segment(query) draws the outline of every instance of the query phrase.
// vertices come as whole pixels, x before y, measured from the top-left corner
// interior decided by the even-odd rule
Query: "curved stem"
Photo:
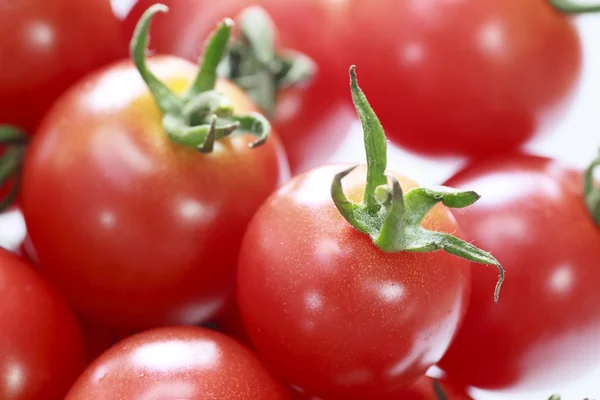
[[[202,92],[208,91],[214,89],[217,77],[217,69],[225,53],[234,23],[230,18],[225,18],[218,26],[216,31],[210,37],[205,50],[203,59],[201,63],[201,67],[192,85],[188,90],[186,97],[190,98],[197,95]]]
[[[130,45],[130,54],[140,74],[147,85],[152,95],[163,114],[174,113],[180,110],[183,105],[183,101],[176,95],[147,68],[146,61],[146,50],[148,46],[148,32],[153,16],[159,12],[168,13],[168,7],[162,4],[155,4],[146,10],[136,26]]]
[[[600,167],[600,152],[598,156],[584,172],[583,176],[584,180],[584,194],[587,207],[596,224],[600,227],[600,186],[596,182],[594,178],[594,171]]]
[[[433,390],[438,400],[448,400],[448,398],[446,394],[441,385],[437,379],[433,379]]]
[[[600,4],[590,5],[584,5],[579,2],[570,0],[549,0],[550,5],[559,11],[564,13],[573,14],[577,14],[592,13],[600,11]]]
[[[375,194],[376,187],[387,183],[387,179],[385,175],[385,171],[387,163],[387,144],[383,128],[379,122],[377,117],[370,106],[366,97],[358,85],[355,69],[355,66],[350,66],[350,83],[353,102],[362,124],[364,133],[364,143],[367,161],[367,179],[364,196],[364,202],[368,211],[374,212],[379,208],[379,204],[376,199]]]

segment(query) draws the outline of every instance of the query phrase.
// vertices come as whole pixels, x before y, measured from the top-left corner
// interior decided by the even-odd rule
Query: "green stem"
[[[587,207],[596,224],[600,227],[600,186],[596,182],[594,178],[594,171],[600,167],[600,152],[598,156],[584,172],[583,176],[584,178],[584,194]]]
[[[581,4],[580,2],[568,0],[549,0],[550,5],[561,12],[569,14],[575,14],[594,13],[600,11],[600,4],[590,5]]]
[[[275,45],[276,29],[274,23],[266,11],[258,6],[250,6],[241,11],[237,19],[240,27],[239,34],[233,41],[227,55],[223,60],[219,70],[221,75],[233,81],[249,95],[266,115],[274,117],[278,94],[281,89],[302,84],[312,79],[317,69],[315,62],[307,56],[292,50],[277,50]]]
[[[420,226],[424,218],[438,202],[450,208],[462,208],[470,206],[479,199],[479,195],[472,191],[462,191],[445,187],[417,187],[404,194],[399,183],[393,175],[385,176],[386,160],[386,141],[383,129],[376,115],[370,106],[364,94],[358,85],[354,65],[350,69],[350,83],[354,104],[363,126],[365,148],[367,159],[367,176],[365,186],[365,194],[362,202],[357,204],[349,201],[343,190],[342,179],[356,167],[348,168],[336,174],[331,185],[331,195],[335,205],[343,217],[355,228],[361,232],[370,236],[374,244],[384,252],[428,252],[440,250],[473,262],[496,266],[500,273],[494,293],[494,300],[498,301],[500,289],[504,279],[504,270],[498,261],[490,254],[450,234],[427,230]]]
[[[438,400],[448,400],[448,397],[445,392],[441,385],[437,379],[433,379],[433,390]]]
[[[271,128],[270,123],[259,114],[246,114],[236,115],[232,102],[221,93],[215,91],[218,65],[225,54],[234,23],[229,17],[222,21],[208,40],[203,58],[195,79],[183,96],[177,95],[162,82],[149,70],[146,60],[146,52],[151,21],[158,12],[168,12],[168,6],[157,3],[146,10],[138,22],[130,44],[130,52],[136,66],[163,115],[163,128],[173,142],[196,149],[201,152],[212,152],[215,142],[233,134],[248,133],[259,137],[255,142],[250,143],[249,147],[255,147],[267,141]]]
[[[0,158],[0,188],[3,188],[7,182],[12,181],[12,184],[7,195],[0,199],[0,211],[4,210],[11,205],[17,196],[20,186],[20,179],[23,160],[27,146],[28,138],[27,134],[23,130],[11,125],[0,125],[0,145],[4,145],[4,149]]]

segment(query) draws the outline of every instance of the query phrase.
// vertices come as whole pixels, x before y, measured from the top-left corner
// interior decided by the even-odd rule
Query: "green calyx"
[[[592,13],[600,11],[600,4],[581,4],[581,1],[563,0],[549,0],[550,5],[559,11],[564,13],[571,14],[577,14]]]
[[[28,140],[27,134],[17,127],[10,125],[0,125],[0,144],[3,148],[3,151],[0,155],[0,188],[4,188],[5,184],[10,183],[10,187],[6,195],[0,198],[0,211],[4,210],[12,204],[18,194],[20,182],[20,178],[22,167],[22,163],[25,153]]]
[[[261,115],[257,113],[235,114],[233,106],[228,98],[214,89],[217,78],[217,68],[225,53],[234,23],[229,19],[222,20],[209,39],[200,68],[192,84],[182,96],[177,95],[154,75],[146,66],[146,51],[148,44],[148,33],[152,18],[157,12],[168,12],[168,7],[161,4],[155,4],[148,9],[139,20],[130,44],[130,53],[140,74],[148,87],[163,115],[163,126],[170,139],[179,144],[195,148],[202,152],[211,152],[216,141],[235,133],[242,132],[252,134],[259,137],[249,145],[254,148],[266,142],[271,130],[270,123]]]
[[[583,176],[584,178],[584,190],[585,202],[590,213],[596,224],[600,227],[600,186],[596,182],[594,178],[594,171],[600,167],[600,152],[598,156],[584,172]]]
[[[367,177],[363,201],[357,204],[349,201],[343,190],[342,179],[353,170],[355,166],[342,171],[335,176],[331,186],[332,199],[342,216],[354,227],[361,232],[370,236],[374,244],[385,252],[428,252],[440,250],[474,262],[496,266],[500,273],[494,293],[494,300],[498,301],[499,293],[504,277],[504,270],[497,260],[490,254],[450,234],[427,230],[421,227],[421,222],[429,211],[438,203],[454,208],[463,208],[475,203],[479,198],[478,194],[472,191],[461,191],[446,187],[417,187],[404,194],[399,183],[393,176],[385,174],[386,162],[386,140],[382,126],[357,83],[355,67],[351,66],[350,71],[352,98],[364,129],[364,140],[367,158]]]
[[[275,44],[276,29],[274,24],[267,12],[259,6],[252,6],[243,10],[238,16],[239,28],[239,34],[232,42],[228,51],[219,68],[219,74],[233,81],[250,96],[266,115],[272,117],[275,112],[276,101],[279,90],[304,83],[310,80],[316,72],[316,64],[307,56],[298,52],[287,50],[277,52]]]
[[[448,400],[448,397],[441,385],[437,379],[433,379],[433,390],[438,400]]]

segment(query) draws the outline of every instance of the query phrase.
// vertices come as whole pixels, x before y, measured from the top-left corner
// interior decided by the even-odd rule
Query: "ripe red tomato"
[[[437,382],[438,387],[443,393],[443,397],[437,394],[433,379],[425,375],[410,386],[376,398],[370,398],[370,400],[458,400],[473,400],[465,392],[454,387],[449,383],[441,381]],[[314,396],[308,395],[297,391],[291,390],[290,392],[293,400],[324,400]]]
[[[495,279],[491,271],[480,268],[472,268],[473,289],[467,314],[458,335],[439,365],[453,378],[480,388],[544,388],[550,390],[571,378],[578,376],[600,361],[600,294],[595,288],[600,279],[600,230],[594,224],[584,204],[581,172],[567,168],[552,160],[529,155],[516,154],[473,163],[448,181],[453,187],[474,189],[483,196],[479,202],[455,215],[466,237],[504,261],[507,275],[500,302],[494,305],[489,299],[488,286]]]
[[[50,400],[62,400],[70,386],[85,366],[85,355],[82,334],[74,316],[63,301],[35,272],[33,268],[17,257],[0,248],[0,327],[0,397],[4,400],[27,400],[31,399]]]
[[[88,72],[126,55],[126,42],[122,40],[119,22],[112,12],[109,1],[103,0],[86,0],[85,6],[78,2],[70,0],[21,0],[4,2],[0,7],[0,57],[2,61],[2,72],[0,76],[0,123],[9,123],[17,125],[33,133],[43,115],[58,96],[70,86]]]
[[[553,9],[547,0],[467,0],[459,1],[437,0],[424,1],[402,0],[349,0],[337,9],[335,17],[346,27],[343,37],[343,52],[337,57],[344,57],[346,65],[357,64],[363,73],[362,85],[388,134],[390,140],[415,151],[431,153],[446,153],[485,156],[519,146],[537,130],[541,118],[571,91],[580,72],[582,55],[578,34],[568,18]],[[319,0],[334,7],[335,1]]]
[[[442,357],[454,334],[466,308],[470,278],[468,261],[442,252],[418,253],[385,253],[377,248],[368,237],[351,226],[335,207],[330,194],[331,181],[341,166],[330,166],[313,170],[295,177],[268,199],[259,210],[249,226],[242,246],[238,271],[238,294],[240,309],[250,337],[260,355],[290,383],[308,392],[327,398],[372,398],[411,383]],[[449,211],[438,204],[425,218],[422,226],[442,232],[458,233],[459,229]],[[365,169],[360,167],[345,178],[346,193],[351,200],[361,199],[364,191]],[[398,176],[404,189],[413,188],[415,183]]]
[[[285,389],[265,368],[257,358],[247,349],[229,337],[207,329],[192,327],[173,327],[156,329],[133,336],[115,345],[89,366],[76,382],[66,397],[67,400],[112,399],[180,399],[209,400],[213,399],[226,400],[284,400],[288,399]]]
[[[166,324],[195,324],[205,321],[219,312],[233,293],[238,249],[246,226],[257,208],[288,174],[285,158],[275,134],[262,145],[249,149],[254,137],[237,133],[217,141],[211,154],[175,142],[162,125],[163,115],[132,62],[123,61],[92,74],[70,89],[47,115],[30,145],[24,170],[22,195],[24,214],[42,269],[79,311],[91,320],[108,326],[138,329]],[[149,69],[177,93],[183,92],[192,80],[197,66],[181,59],[170,57],[156,57],[148,61]],[[253,112],[255,108],[245,95],[228,81],[219,80],[216,88],[228,98],[237,113]]]
[[[340,50],[334,28],[330,24],[332,15],[326,11],[321,3],[312,0],[300,2],[273,0],[225,0],[217,2],[208,0],[162,0],[171,9],[170,13],[153,24],[152,49],[159,54],[173,54],[196,62],[203,49],[202,44],[216,23],[224,17],[235,18],[246,6],[257,5],[264,7],[276,25],[278,49],[292,49],[303,53],[318,61],[317,72],[312,81],[302,86],[289,88],[279,91],[273,121],[275,129],[280,135],[294,174],[323,164],[335,150],[356,119],[353,107],[349,100],[346,73],[349,64],[342,63],[339,56]],[[139,18],[155,0],[140,0],[127,17],[124,24],[125,35],[130,36]]]

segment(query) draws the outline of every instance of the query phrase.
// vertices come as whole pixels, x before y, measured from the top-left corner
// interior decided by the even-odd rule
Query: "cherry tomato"
[[[0,327],[0,397],[4,400],[62,400],[70,386],[85,366],[85,354],[82,334],[75,318],[62,299],[35,272],[31,266],[8,252],[0,249]]]
[[[458,335],[439,365],[455,379],[477,387],[491,389],[520,389],[535,388],[553,390],[562,383],[585,372],[600,361],[600,294],[595,287],[600,278],[600,230],[593,222],[584,204],[581,172],[567,168],[550,159],[522,154],[514,154],[498,158],[474,162],[448,181],[448,186],[475,189],[483,197],[476,204],[455,215],[466,237],[504,261],[507,277],[499,303],[494,305],[488,297],[487,287],[494,279],[493,271],[474,267],[472,271],[473,290],[467,314]]]
[[[330,195],[331,182],[341,166],[328,166],[309,171],[294,178],[270,197],[257,213],[249,226],[242,246],[238,271],[238,298],[241,312],[250,337],[260,355],[290,383],[308,392],[327,398],[371,398],[412,383],[441,358],[448,346],[464,313],[469,290],[469,262],[442,252],[420,253],[385,253],[377,248],[368,236],[354,229],[337,210]],[[450,211],[438,205],[425,218],[422,226],[442,232],[460,233]],[[346,191],[350,200],[361,199],[364,191],[365,169],[360,167],[345,178]],[[404,189],[412,188],[416,184],[398,176]]]
[[[263,144],[250,149],[255,139],[244,131],[218,140],[210,153],[176,142],[163,126],[163,114],[132,62],[122,61],[92,74],[70,89],[47,115],[30,145],[26,159],[23,180],[23,205],[25,217],[42,269],[78,310],[90,320],[111,327],[139,329],[167,324],[196,324],[206,321],[221,310],[233,293],[238,249],[246,226],[257,208],[288,174],[286,160],[275,134]],[[184,60],[171,57],[158,57],[148,60],[148,68],[176,93],[182,93],[189,86],[198,67]],[[221,100],[224,93],[236,113],[254,112],[255,107],[239,89],[227,81],[218,80],[216,91],[202,92]],[[227,24],[221,24],[220,35]]]
[[[207,329],[192,327],[174,327],[158,329],[141,333],[116,344],[88,367],[76,382],[66,397],[66,400],[113,399],[149,399],[240,400],[283,400],[289,399],[283,387],[250,351],[229,337]]]
[[[463,390],[458,389],[446,382],[438,382],[438,386],[445,397],[439,396],[436,392],[433,379],[429,377],[424,376],[408,387],[397,390],[385,395],[374,398],[370,398],[370,400],[454,400],[472,400]],[[293,400],[323,400],[323,399],[293,390],[290,391]]]
[[[4,2],[0,7],[0,57],[2,61],[2,72],[0,76],[0,123],[11,123],[33,132],[46,111],[58,96],[86,73],[126,55],[126,43],[122,38],[119,21],[112,12],[109,1],[103,0],[90,0],[85,2],[85,6],[78,2],[70,0],[22,0]]]
[[[160,54],[174,54],[196,62],[203,49],[202,44],[217,21],[225,17],[236,18],[245,7],[259,4],[268,12],[276,27],[278,48],[299,51],[318,61],[316,74],[311,82],[299,87],[287,88],[279,92],[273,120],[274,126],[283,141],[293,173],[301,172],[323,164],[337,148],[356,118],[348,93],[347,80],[337,78],[344,77],[349,64],[341,64],[339,45],[336,37],[332,35],[331,14],[323,8],[323,4],[311,0],[302,2],[273,0],[226,0],[217,2],[208,0],[162,0],[171,10],[170,14],[154,22],[151,49]],[[125,35],[130,36],[140,16],[155,0],[140,0],[127,17],[124,25]]]
[[[468,0],[458,1],[438,0],[424,1],[402,0],[348,0],[337,11],[336,17],[346,27],[342,55],[348,65],[356,63],[362,71],[362,84],[391,141],[415,151],[430,153],[461,154],[483,156],[513,148],[525,142],[537,129],[543,116],[569,94],[574,87],[581,68],[581,47],[577,31],[568,18],[553,9],[547,0]]]

